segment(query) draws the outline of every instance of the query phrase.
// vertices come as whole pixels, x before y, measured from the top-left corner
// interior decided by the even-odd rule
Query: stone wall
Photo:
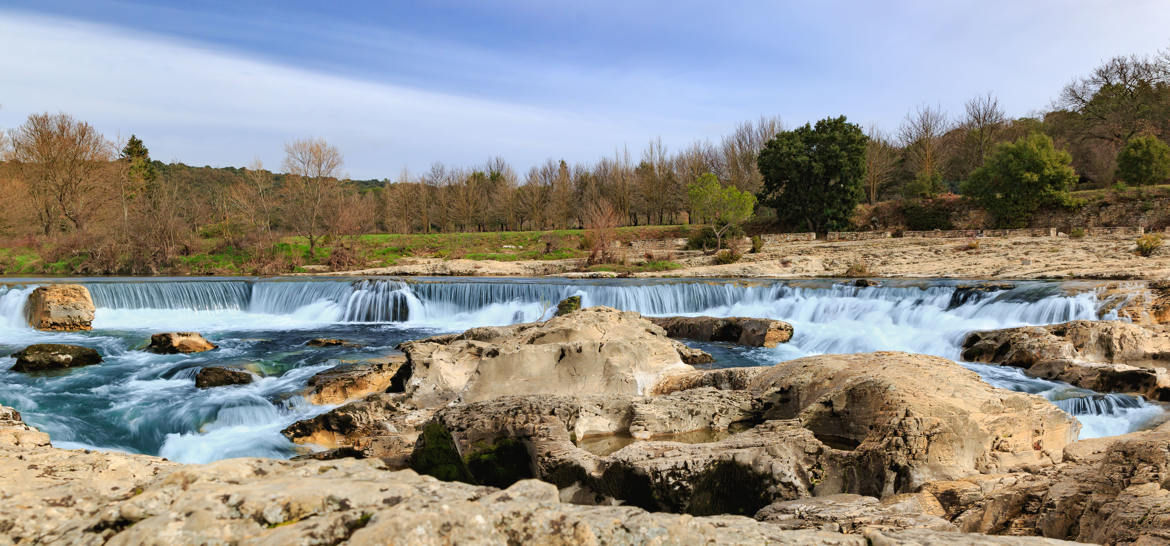
[[[766,245],[769,244],[799,241],[812,241],[816,239],[816,234],[812,232],[807,232],[803,233],[786,233],[768,234],[760,235]]]
[[[933,230],[929,231],[905,231],[902,235],[903,238],[971,238],[978,237],[980,233],[979,230]]]
[[[827,241],[848,241],[867,240],[891,238],[893,233],[886,231],[858,231],[856,232],[827,232],[825,239]]]
[[[1139,226],[1137,227],[1088,227],[1084,228],[1087,236],[1099,236],[1136,237],[1146,233],[1143,227]]]
[[[1053,237],[1057,236],[1057,232],[1056,228],[1025,228],[1021,229],[985,229],[980,231],[980,237]]]

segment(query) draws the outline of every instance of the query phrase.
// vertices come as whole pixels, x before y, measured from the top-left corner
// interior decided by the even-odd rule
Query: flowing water
[[[794,339],[774,349],[739,347],[725,344],[693,343],[716,356],[720,366],[765,365],[812,354],[901,350],[958,359],[961,340],[968,331],[1099,318],[1094,291],[1045,282],[1020,282],[1011,290],[983,291],[955,281],[891,281],[876,287],[858,287],[831,281],[629,280],[577,281],[558,279],[367,279],[74,279],[90,288],[97,308],[93,332],[49,333],[29,329],[22,313],[27,296],[42,280],[31,279],[0,286],[0,354],[8,354],[36,342],[76,343],[96,347],[105,357],[103,364],[51,374],[22,374],[8,371],[12,358],[0,359],[0,404],[16,407],[30,423],[49,433],[57,446],[99,448],[161,455],[178,461],[201,462],[237,456],[288,457],[296,450],[279,432],[291,423],[330,409],[306,403],[299,395],[309,377],[340,362],[389,355],[401,341],[474,327],[532,321],[548,317],[562,298],[580,294],[584,306],[605,305],[652,315],[756,316],[782,319],[795,325]],[[1137,429],[1164,413],[1161,407],[1137,397],[1089,392],[1059,383],[1029,378],[1013,368],[964,363],[994,386],[1043,395],[1083,422],[1082,438],[1120,434]],[[215,351],[190,355],[155,355],[140,350],[153,332],[197,330],[221,347]],[[199,390],[194,387],[194,372],[209,364],[245,366],[265,377],[250,385]],[[362,347],[309,348],[303,342],[314,337],[337,337],[356,342]]]

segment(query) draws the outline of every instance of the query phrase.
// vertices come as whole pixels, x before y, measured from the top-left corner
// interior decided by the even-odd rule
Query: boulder
[[[11,407],[0,406],[0,448],[21,447],[45,447],[50,445],[49,435],[42,432],[24,423],[20,413]]]
[[[91,330],[95,312],[95,307],[90,293],[85,286],[73,284],[52,284],[38,287],[29,295],[25,309],[30,325],[34,328],[42,330],[67,331]]]
[[[212,350],[218,347],[205,339],[201,334],[193,332],[173,332],[167,333],[152,334],[147,350],[152,352],[161,354],[194,353]]]
[[[1170,326],[1146,326],[1114,321],[1075,321],[1042,327],[1023,327],[970,333],[963,341],[962,358],[967,361],[1021,367],[1031,376],[1068,382],[1084,388],[1105,392],[1127,392],[1161,400],[1170,400],[1170,375],[1166,367],[1170,360]]]
[[[312,403],[322,405],[336,405],[364,397],[371,394],[390,390],[398,377],[398,386],[392,390],[402,391],[403,378],[397,375],[405,361],[405,356],[393,356],[382,360],[343,365],[318,373],[308,380],[308,388],[304,396]]]
[[[402,343],[399,348],[406,354],[410,377],[405,386],[406,393],[419,407],[432,407],[451,401],[472,402],[509,394],[644,394],[652,391],[656,383],[665,375],[693,370],[683,362],[679,352],[663,330],[638,314],[604,307],[592,307],[542,322],[500,327],[475,328],[462,333]]]
[[[762,415],[766,419],[796,419],[825,444],[843,449],[852,471],[828,477],[817,491],[856,493],[878,497],[913,491],[923,483],[975,474],[1044,466],[1060,462],[1064,447],[1078,437],[1080,423],[1042,397],[994,388],[982,381],[977,374],[941,357],[892,352],[863,354],[814,356],[781,363],[755,376],[748,387],[769,409]]]
[[[791,325],[782,321],[758,318],[736,317],[721,318],[705,317],[679,317],[649,318],[652,322],[665,329],[668,336],[704,341],[729,342],[747,346],[764,347],[770,348],[789,341],[794,333]]]
[[[563,316],[581,309],[581,296],[571,296],[566,298],[558,303],[555,316]]]
[[[249,384],[253,382],[254,376],[250,373],[244,370],[222,367],[211,366],[202,368],[195,374],[195,387],[202,389],[223,386]]]
[[[18,372],[34,372],[65,369],[96,364],[102,361],[101,355],[94,349],[81,346],[62,344],[34,344],[11,355],[16,358],[16,363],[11,369]]]
[[[314,338],[305,343],[306,346],[317,347],[335,347],[339,346],[348,347],[360,347],[360,344],[341,339],[333,338]]]

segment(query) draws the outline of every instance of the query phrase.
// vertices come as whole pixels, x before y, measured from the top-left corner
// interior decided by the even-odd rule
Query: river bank
[[[884,278],[916,278],[1116,280],[1134,279],[1157,280],[1170,278],[1170,250],[1160,249],[1148,257],[1137,255],[1132,237],[1016,237],[965,239],[895,238],[856,241],[797,241],[782,243],[758,253],[744,253],[739,262],[714,266],[713,257],[697,252],[651,251],[636,255],[631,249],[626,258],[632,265],[648,259],[667,259],[679,265],[674,270],[621,273],[606,271],[588,271],[582,259],[509,261],[426,258],[402,258],[393,266],[341,271],[321,271],[309,273],[315,275],[467,276],[556,276],[594,278],[624,276],[648,278],[720,277],[777,278],[787,279],[856,276]],[[855,271],[848,275],[850,267],[861,266],[864,272]]]

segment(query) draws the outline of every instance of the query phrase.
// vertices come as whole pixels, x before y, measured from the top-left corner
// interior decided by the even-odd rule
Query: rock
[[[91,330],[95,309],[91,295],[85,286],[73,284],[52,284],[38,287],[30,294],[26,303],[25,311],[31,326],[36,329],[62,331]]]
[[[667,317],[665,318],[650,318],[652,322],[665,329],[668,336],[704,341],[729,342],[747,346],[766,347],[773,347],[789,341],[794,333],[791,324],[780,321],[768,319],[737,317],[722,318],[712,317]]]
[[[663,375],[693,370],[682,362],[679,352],[663,330],[634,312],[623,312],[604,307],[592,307],[542,322],[501,327],[475,328],[461,334],[441,336],[400,344],[406,356],[411,375],[405,386],[406,393],[418,407],[432,407],[451,401],[472,402],[509,394],[588,394],[593,393],[638,394],[650,392]]]
[[[1170,281],[1158,280],[1147,283],[1130,282],[1126,283],[1112,283],[1097,291],[1100,302],[1100,311],[1102,315],[1115,310],[1119,317],[1131,320],[1134,324],[1155,325],[1170,323]]]
[[[198,333],[192,332],[174,332],[153,334],[147,350],[152,352],[161,354],[194,353],[216,349],[218,347],[211,343]]]
[[[673,345],[678,353],[682,362],[688,365],[695,366],[716,362],[714,357],[708,353],[700,349],[690,347],[683,343],[678,341],[673,341]]]
[[[970,333],[963,341],[963,360],[1021,367],[1031,376],[1068,382],[1084,388],[1105,392],[1128,392],[1159,400],[1170,400],[1170,378],[1166,366],[1170,359],[1170,326],[1145,326],[1113,321],[1074,321],[1042,327],[1023,327]]]
[[[296,422],[283,430],[282,434],[294,443],[315,446],[328,450],[357,451],[364,457],[384,459],[395,468],[405,468],[407,458],[413,449],[421,427],[433,416],[435,409],[419,409],[403,403],[401,394],[376,393],[360,400],[346,404],[313,418]]]
[[[854,287],[863,288],[879,286],[880,282],[874,280],[868,279],[857,279],[851,283]]]
[[[65,369],[101,363],[102,358],[96,349],[74,345],[58,344],[34,344],[11,355],[16,358],[16,363],[11,369],[18,372],[33,372]]]
[[[195,387],[202,389],[223,386],[249,384],[253,382],[254,376],[250,373],[243,370],[221,367],[210,366],[201,368],[195,375]]]
[[[555,316],[563,316],[581,309],[581,296],[571,296],[566,298],[558,303]]]
[[[816,529],[850,533],[862,533],[869,530],[894,531],[916,528],[955,532],[959,530],[955,525],[942,517],[946,515],[933,495],[925,493],[896,495],[883,500],[872,497],[848,494],[831,495],[778,502],[770,505],[759,511],[755,516],[757,520],[773,523],[788,529]]]
[[[6,543],[133,544],[370,544],[398,540],[419,544],[506,544],[522,540],[537,544],[720,544],[867,545],[865,537],[815,530],[788,530],[780,526],[735,516],[694,517],[648,512],[629,506],[583,506],[563,503],[555,486],[531,479],[518,481],[506,489],[445,482],[409,471],[389,471],[381,460],[286,461],[248,458],[234,459],[206,465],[180,465],[154,457],[107,452],[59,450],[41,445],[19,445],[0,450],[0,485],[5,509],[0,511],[0,528]],[[924,543],[1042,543],[1032,538],[1008,542],[992,537],[930,531],[909,535],[897,531],[884,536],[898,544],[906,535]],[[3,417],[7,408],[0,408],[0,439],[5,438]]]
[[[400,369],[405,362],[405,356],[392,356],[382,360],[339,366],[319,373],[310,378],[305,396],[311,403],[322,405],[337,405],[375,393],[384,392],[391,388]],[[399,378],[398,385],[394,390],[401,391],[403,378]]]
[[[45,447],[50,445],[50,440],[48,435],[24,423],[19,412],[12,408],[0,406],[0,447],[6,448],[11,447]]]
[[[317,347],[334,347],[338,346],[351,347],[359,347],[362,345],[345,340],[334,338],[314,338],[305,343],[306,346]]]

